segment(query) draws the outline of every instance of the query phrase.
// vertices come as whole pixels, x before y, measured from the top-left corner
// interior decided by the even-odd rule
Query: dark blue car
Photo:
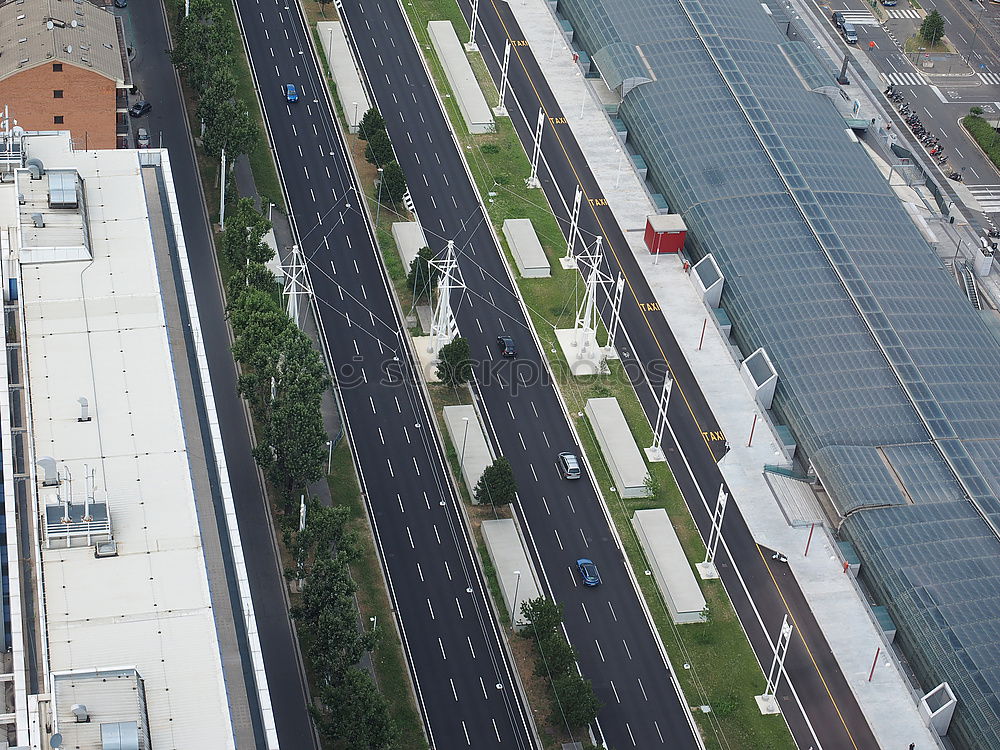
[[[597,567],[594,562],[589,559],[583,558],[577,560],[577,567],[585,586],[597,586],[601,584],[601,579]]]

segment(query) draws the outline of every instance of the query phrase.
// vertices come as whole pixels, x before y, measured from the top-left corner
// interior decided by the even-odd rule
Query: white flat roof
[[[62,136],[29,136],[27,151],[50,167],[77,169],[85,181],[93,261],[50,262],[22,266],[20,294],[24,308],[34,456],[54,456],[63,475],[70,470],[74,502],[83,503],[85,467],[95,472],[96,500],[108,500],[118,556],[97,559],[92,548],[42,549],[50,670],[56,672],[133,665],[143,679],[152,747],[235,747],[184,436],[137,151],[69,152]],[[13,184],[2,184],[0,203],[17,209],[17,197]],[[93,421],[78,422],[80,396],[88,398]],[[39,488],[40,503],[54,503],[55,488]],[[64,500],[71,487],[65,480],[60,487]],[[72,720],[59,716],[60,730]]]

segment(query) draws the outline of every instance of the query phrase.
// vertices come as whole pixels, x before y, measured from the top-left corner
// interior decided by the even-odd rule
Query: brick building
[[[11,118],[27,131],[70,130],[75,148],[106,149],[127,146],[127,93],[132,84],[121,20],[111,13],[84,0],[9,0],[0,4],[0,109],[7,106]]]

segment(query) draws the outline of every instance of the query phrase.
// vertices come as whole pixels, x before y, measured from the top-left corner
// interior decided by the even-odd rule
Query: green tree
[[[190,13],[179,22],[171,58],[176,67],[184,74],[198,95],[220,65],[229,60],[234,52],[234,33],[224,5],[213,0],[193,0],[190,5]]]
[[[247,260],[243,265],[237,265],[233,270],[228,282],[226,299],[236,299],[246,288],[253,288],[272,296],[272,300],[280,289],[272,270],[262,263]]]
[[[359,131],[358,135],[361,139],[366,140],[370,138],[377,132],[385,129],[385,124],[384,119],[374,106],[365,112],[359,124]]]
[[[932,46],[936,45],[944,36],[945,28],[945,22],[943,16],[936,10],[932,10],[924,19],[919,29],[919,34],[922,39]]]
[[[242,366],[238,381],[240,394],[247,399],[256,418],[265,419],[270,405],[272,382],[278,375],[278,364],[282,356],[284,335],[294,324],[276,304],[272,294],[254,287],[246,287],[238,295],[230,297],[229,316],[235,335],[232,349],[234,357]]]
[[[309,498],[306,502],[306,522],[303,530],[295,534],[291,547],[296,563],[307,569],[312,559],[317,560],[329,555],[331,550],[335,550],[339,558],[352,563],[358,556],[358,536],[348,525],[351,519],[350,510],[343,506],[324,506],[315,498]]]
[[[495,506],[507,505],[513,502],[517,491],[517,487],[510,463],[505,457],[501,456],[485,469],[475,487],[474,494],[476,503],[485,504],[490,503]]]
[[[429,264],[434,255],[433,251],[428,247],[423,247],[418,252],[411,263],[407,279],[407,283],[413,294],[413,300],[415,304],[426,296],[428,300],[440,276],[440,271]]]
[[[552,722],[562,724],[564,720],[572,729],[579,729],[584,727],[595,719],[601,707],[600,701],[595,694],[591,683],[573,670],[553,680],[551,684],[556,701],[557,708],[553,712]]]
[[[207,124],[203,139],[203,145],[207,154],[216,158],[220,157],[222,150],[226,151],[227,159],[230,164],[234,163],[238,157],[251,152],[260,136],[257,120],[245,108],[243,104],[232,98],[218,103],[212,122]]]
[[[394,154],[388,134],[384,129],[377,131],[369,137],[367,145],[365,149],[365,159],[370,163],[377,166],[390,163],[394,160]]]
[[[472,362],[470,358],[470,351],[467,339],[458,336],[450,343],[440,348],[439,359],[436,370],[436,375],[441,382],[454,387],[461,385],[470,381],[472,377]]]
[[[393,203],[397,203],[401,202],[406,191],[406,184],[405,177],[399,164],[394,161],[390,161],[383,166],[382,181],[382,190],[381,195],[383,199]]]
[[[375,686],[367,672],[351,668],[342,679],[320,687],[320,701],[324,709],[312,709],[319,731],[325,742],[335,746],[347,746],[360,750],[386,750],[394,745],[395,731],[385,699]]]
[[[227,212],[228,218],[222,240],[222,250],[224,256],[231,266],[235,268],[245,264],[248,260],[259,263],[267,263],[274,255],[273,250],[262,239],[272,227],[272,223],[255,209],[253,199],[246,197],[241,197],[234,202]]]
[[[577,659],[577,653],[564,636],[560,630],[549,633],[536,643],[542,658],[536,668],[536,675],[553,679],[571,671]]]
[[[561,633],[561,625],[563,618],[563,606],[542,596],[521,603],[521,615],[531,626],[525,632],[536,640],[540,641],[555,633]]]

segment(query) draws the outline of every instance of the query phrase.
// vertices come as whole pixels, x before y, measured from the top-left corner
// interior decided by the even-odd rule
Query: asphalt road
[[[556,392],[549,383],[523,311],[474,188],[468,178],[397,2],[375,3],[347,0],[340,11],[347,22],[408,182],[414,204],[431,248],[439,252],[450,239],[456,243],[467,291],[454,306],[461,334],[468,339],[474,359],[478,360],[476,391],[499,451],[512,462],[519,489],[518,511],[527,522],[531,551],[544,571],[546,588],[564,606],[567,635],[578,651],[582,673],[591,680],[603,706],[598,718],[600,732],[611,747],[695,747],[689,714],[681,703],[602,506],[591,483],[563,481],[555,466],[556,454],[564,449],[580,453]],[[604,585],[593,589],[581,586],[573,563],[579,557],[589,557],[599,564]],[[512,362],[498,356],[495,339],[500,332],[511,333],[518,343],[518,358]]]
[[[535,743],[493,615],[486,599],[484,579],[476,566],[435,432],[427,428],[432,419],[416,378],[416,369],[400,333],[404,329],[365,214],[359,210],[358,194],[343,141],[322,88],[298,6],[270,0],[239,0],[236,6],[264,108],[269,134],[281,171],[294,230],[308,264],[327,351],[337,374],[343,411],[395,611],[425,723],[434,747],[533,748]],[[282,86],[294,82],[301,96],[293,105],[284,100]]]
[[[708,536],[711,521],[703,496],[713,505],[723,480],[715,461],[725,451],[725,440],[654,299],[614,217],[547,86],[530,48],[516,42],[524,39],[507,5],[495,1],[479,6],[483,33],[477,38],[492,75],[498,80],[505,38],[515,42],[510,67],[508,106],[522,143],[531,143],[538,107],[543,107],[549,119],[542,137],[542,186],[558,217],[567,217],[576,185],[581,185],[587,200],[579,226],[584,237],[604,236],[609,274],[614,278],[620,270],[628,281],[622,309],[622,326],[627,342],[623,356],[638,360],[637,390],[650,422],[654,421],[666,361],[676,383],[667,416],[673,435],[663,438],[668,461],[704,538]],[[785,682],[777,693],[792,732],[801,746],[874,748],[878,745],[793,576],[783,564],[772,570],[772,559],[756,545],[735,503],[728,505],[722,532],[728,549],[717,558],[717,566],[759,660],[770,667],[771,646],[786,611],[796,626],[785,667],[795,689],[792,693]],[[468,3],[461,3],[467,18],[471,12]]]
[[[179,84],[167,52],[170,46],[163,3],[134,5],[118,14],[127,14],[130,39],[138,52],[131,66],[136,84],[153,106],[152,112],[137,123],[150,129],[153,144],[168,148],[194,286],[215,399],[238,520],[277,731],[282,747],[316,748],[297,648],[284,597],[284,580],[270,531],[271,526],[256,465],[252,458],[248,424],[236,388],[236,376],[210,233],[188,125]],[[247,674],[252,711],[259,712],[252,674]],[[227,538],[225,523],[219,522],[224,545]],[[260,747],[260,718],[254,717]],[[242,611],[238,600],[234,605],[235,613]]]

